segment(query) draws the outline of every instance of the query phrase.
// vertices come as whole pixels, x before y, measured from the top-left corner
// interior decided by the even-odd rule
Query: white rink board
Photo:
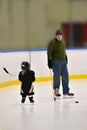
[[[14,80],[18,78],[18,74],[21,69],[20,66],[21,68],[21,62],[26,60],[30,62],[31,64],[31,69],[35,71],[35,74],[37,78],[40,77],[46,77],[50,76],[50,72],[47,65],[47,51],[45,50],[41,50],[37,51],[38,50],[34,51],[23,51],[7,52],[8,53],[4,52],[0,52],[0,62],[1,60],[0,65],[0,82],[2,82]],[[87,59],[87,49],[73,49],[69,50],[66,50],[66,51],[68,58],[68,63],[69,75],[82,74],[87,74],[87,67],[86,63]],[[10,76],[5,73],[3,69],[3,67],[6,67],[8,71],[16,75],[17,76]]]

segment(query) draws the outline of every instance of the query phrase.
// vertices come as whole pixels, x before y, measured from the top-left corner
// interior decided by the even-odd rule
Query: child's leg
[[[29,96],[29,99],[30,103],[34,103],[33,96]]]
[[[22,103],[24,103],[26,99],[26,96],[22,96],[21,104]]]

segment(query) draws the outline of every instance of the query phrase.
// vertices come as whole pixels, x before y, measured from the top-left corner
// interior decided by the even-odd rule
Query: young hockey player
[[[32,83],[33,82],[35,81],[35,72],[31,70],[30,69],[30,65],[27,61],[23,61],[21,64],[21,69],[23,70],[19,72],[18,78],[21,82],[21,92],[20,93],[22,97],[21,103],[24,103],[26,99],[26,96],[30,97],[29,98],[30,103],[34,103],[33,97],[34,93]]]

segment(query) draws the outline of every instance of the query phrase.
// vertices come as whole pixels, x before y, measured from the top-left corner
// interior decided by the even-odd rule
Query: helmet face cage
[[[21,63],[21,68],[22,70],[26,70],[30,68],[30,64],[26,61],[25,61]]]

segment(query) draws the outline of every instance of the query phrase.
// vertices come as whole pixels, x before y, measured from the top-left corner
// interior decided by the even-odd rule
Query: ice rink
[[[35,103],[31,105],[27,97],[25,104],[21,104],[20,87],[19,85],[15,86],[8,87],[2,88],[0,90],[0,130],[87,130],[87,80],[80,80],[72,81],[71,79],[70,84],[71,91],[75,93],[75,94],[74,98],[64,98],[63,96],[55,101],[53,100],[52,89],[52,85],[50,81],[48,82],[42,82],[34,83],[35,95],[34,97]],[[60,93],[62,93],[62,86],[60,86]],[[75,103],[75,101],[79,101],[79,103]]]

